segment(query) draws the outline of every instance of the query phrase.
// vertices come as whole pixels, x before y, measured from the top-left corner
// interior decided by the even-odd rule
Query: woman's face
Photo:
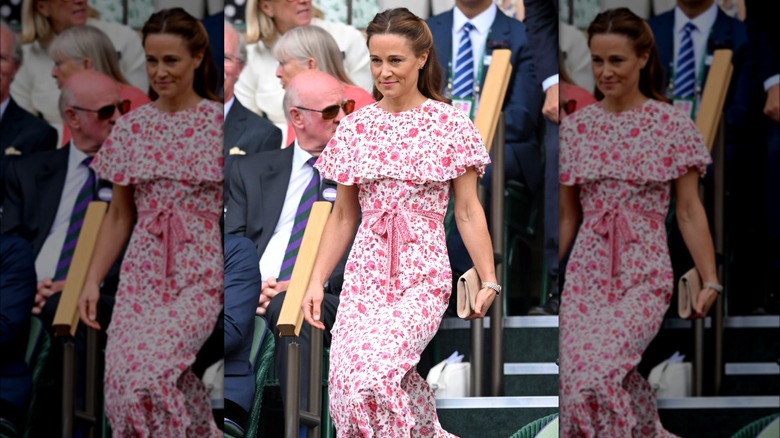
[[[168,99],[181,97],[194,91],[193,84],[195,71],[203,60],[203,54],[191,55],[184,39],[176,35],[168,34],[152,34],[147,36],[144,45],[146,56],[146,67],[152,89],[162,98]]]
[[[415,55],[406,38],[393,34],[380,34],[371,37],[368,44],[370,56],[371,70],[375,86],[387,98],[397,98],[402,97],[416,90],[420,70],[424,65],[427,59],[427,53],[420,56]]]
[[[78,71],[88,69],[86,60],[80,62],[70,59],[55,59],[55,64],[51,72],[56,81],[59,88],[63,85],[72,74]]]
[[[274,24],[278,31],[282,34],[293,28],[301,26],[309,25],[312,17],[311,4],[311,0],[260,0],[259,5],[262,12],[273,20]]]
[[[59,34],[63,31],[71,27],[78,26],[86,24],[88,9],[86,0],[38,0],[35,4],[36,11],[48,19],[55,33]]]
[[[639,91],[639,79],[641,70],[647,62],[650,53],[645,53],[640,56],[636,54],[632,43],[625,35],[609,34],[596,34],[591,38],[590,45],[593,73],[598,89],[604,94],[605,98],[618,99],[628,96]]]
[[[286,88],[288,84],[293,77],[302,71],[310,69],[306,63],[293,59],[288,60],[279,60],[279,64],[276,71],[276,75],[280,80],[282,87]]]

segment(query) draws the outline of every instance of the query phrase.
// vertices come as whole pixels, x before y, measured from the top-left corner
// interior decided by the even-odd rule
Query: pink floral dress
[[[710,158],[697,129],[690,119],[669,104],[649,100],[637,108],[621,113],[609,113],[598,103],[585,107],[564,119],[560,129],[560,157],[559,180],[562,185],[578,185],[583,218],[567,267],[560,314],[560,403],[562,437],[672,437],[659,422],[653,391],[636,369],[644,351],[659,329],[673,293],[673,275],[667,247],[664,221],[671,199],[671,182],[694,168],[703,175]]]
[[[449,198],[451,180],[465,173],[472,165],[481,173],[490,161],[480,135],[465,114],[445,103],[429,100],[414,109],[399,113],[387,113],[374,103],[344,119],[315,166],[323,177],[345,185],[358,184],[362,220],[346,265],[340,303],[332,333],[329,382],[331,412],[339,437],[452,437],[439,424],[432,390],[415,369],[421,353],[437,331],[451,293],[452,276],[446,249],[443,221]]]
[[[209,393],[190,368],[199,350],[213,330],[222,306],[223,292],[223,258],[219,222],[222,209],[223,153],[222,143],[223,107],[220,103],[204,100],[192,108],[174,113],[161,112],[152,104],[145,105],[119,119],[91,165],[97,174],[115,184],[132,185],[138,217],[122,264],[116,302],[107,336],[105,387],[105,406],[115,437],[212,437],[221,435],[213,420]]]

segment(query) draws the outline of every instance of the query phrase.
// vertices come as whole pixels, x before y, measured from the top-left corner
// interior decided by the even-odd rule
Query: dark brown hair
[[[183,9],[178,8],[164,9],[152,14],[142,28],[142,39],[144,46],[147,36],[155,34],[167,34],[179,36],[184,40],[191,56],[195,56],[199,53],[203,53],[203,58],[199,67],[195,70],[193,84],[194,91],[201,97],[215,101],[222,101],[218,94],[219,79],[216,65],[212,56],[207,32],[201,23]],[[152,100],[156,100],[159,96],[150,86],[149,95]]]
[[[428,55],[427,59],[419,74],[417,85],[418,90],[425,96],[435,100],[450,103],[441,93],[441,87],[443,75],[442,70],[436,55],[432,33],[425,22],[405,8],[394,8],[378,13],[368,25],[366,30],[368,43],[374,35],[394,34],[405,38],[416,56],[420,56],[427,51]],[[374,85],[372,95],[378,102],[383,96]]]
[[[624,36],[630,40],[636,55],[640,56],[645,53],[649,53],[649,57],[647,62],[640,72],[639,89],[647,97],[660,101],[669,102],[663,92],[663,81],[662,68],[656,48],[653,33],[647,23],[627,8],[617,8],[604,11],[596,16],[589,26],[587,33],[589,46],[594,35],[607,34],[616,34]],[[596,87],[594,94],[597,100],[602,100],[605,95]]]

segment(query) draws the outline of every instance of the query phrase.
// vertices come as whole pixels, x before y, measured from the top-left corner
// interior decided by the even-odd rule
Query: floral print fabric
[[[116,302],[107,336],[105,387],[105,406],[115,437],[132,436],[208,437],[221,435],[212,417],[210,398],[205,386],[190,369],[197,353],[213,330],[222,305],[223,293],[223,261],[219,223],[222,206],[223,151],[222,146],[223,109],[220,103],[204,100],[192,108],[175,113],[160,112],[153,103],[138,108],[119,119],[91,165],[99,176],[120,185],[132,185],[138,217],[122,264]]]
[[[447,255],[443,223],[450,192],[450,181],[465,173],[471,165],[481,173],[490,161],[480,135],[466,115],[448,104],[429,100],[412,110],[394,114],[383,111],[378,104],[369,105],[345,118],[315,165],[323,177],[347,185],[358,184],[362,219],[346,265],[341,300],[332,332],[329,383],[331,411],[339,437],[452,437],[439,425],[432,390],[415,369],[421,353],[437,331],[451,293],[452,276]]]
[[[671,105],[651,100],[636,108],[619,114],[605,111],[600,103],[592,104],[563,119],[561,126],[559,181],[562,185],[579,185],[583,219],[567,267],[560,314],[561,348],[560,389],[562,437],[659,437],[674,436],[661,427],[651,387],[636,370],[644,351],[659,329],[673,292],[673,276],[667,247],[664,220],[671,198],[671,182],[693,168],[703,175],[710,156],[693,122]]]

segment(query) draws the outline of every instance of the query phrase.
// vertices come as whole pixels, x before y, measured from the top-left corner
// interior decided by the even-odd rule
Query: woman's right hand
[[[98,330],[101,328],[96,317],[97,309],[97,305],[99,298],[99,286],[91,283],[85,283],[78,301],[78,305],[80,320],[88,327]]]
[[[318,285],[314,282],[310,282],[309,286],[305,294],[301,305],[304,316],[306,322],[313,327],[322,330],[326,329],[324,325],[320,320],[321,303],[322,303],[324,296],[324,290],[322,286]]]

